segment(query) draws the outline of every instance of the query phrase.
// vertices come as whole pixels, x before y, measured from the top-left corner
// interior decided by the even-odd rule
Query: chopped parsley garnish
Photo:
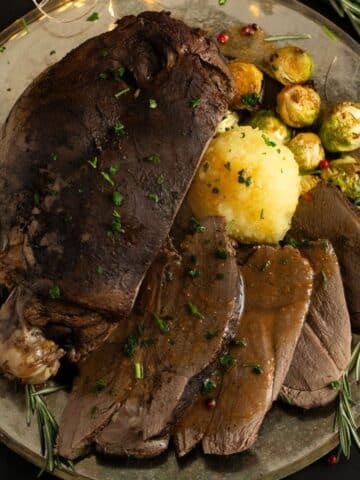
[[[141,337],[143,335],[145,331],[145,327],[144,324],[139,324],[137,327],[138,332]]]
[[[104,272],[104,268],[102,266],[98,266],[96,270],[99,275],[102,275]]]
[[[204,166],[202,167],[204,172],[207,172],[209,168],[209,164],[210,163],[206,162],[202,165]]]
[[[104,380],[100,380],[96,382],[95,387],[95,391],[96,393],[100,393],[102,391],[106,388],[106,384]]]
[[[272,65],[271,67],[273,71],[278,71],[279,69],[279,67],[275,65]]]
[[[93,160],[88,160],[88,163],[95,169],[97,168],[98,164],[98,158],[96,157],[95,156]]]
[[[159,185],[163,185],[165,179],[164,175],[160,175],[157,179],[157,184]]]
[[[321,271],[322,283],[323,287],[326,288],[328,281],[327,275],[326,275],[325,271]]]
[[[197,256],[193,254],[191,255],[190,256],[190,261],[195,264],[197,263]]]
[[[52,49],[54,50],[51,50],[49,54],[50,56],[56,54],[56,50]]]
[[[158,313],[154,312],[152,314],[153,318],[156,322],[159,328],[161,333],[164,334],[168,333],[170,331],[170,327],[168,323],[162,318],[161,317]]]
[[[155,203],[159,203],[160,198],[159,197],[157,194],[153,193],[148,193],[147,197]]]
[[[49,296],[50,298],[56,300],[54,299],[59,299],[61,295],[61,291],[59,287],[58,286],[54,286],[49,289]]]
[[[304,169],[300,169],[299,174],[301,176],[312,175],[316,175],[321,174],[322,171],[319,169],[308,170]]]
[[[220,191],[219,188],[215,187],[213,188],[212,189],[212,193],[215,194],[219,194]]]
[[[51,157],[53,161],[57,161],[58,157],[57,154],[53,153],[52,152]]]
[[[115,124],[114,129],[116,135],[121,136],[125,135],[125,126],[119,121],[118,120]]]
[[[87,17],[86,21],[91,22],[93,22],[99,20],[99,16],[97,12],[93,12],[89,17]]]
[[[207,378],[203,381],[202,385],[201,390],[203,393],[209,393],[215,390],[217,386],[215,382],[208,378]]]
[[[129,335],[127,338],[123,347],[123,354],[127,357],[132,359],[135,354],[136,350],[138,346],[138,342],[137,338],[133,335]]]
[[[119,170],[119,166],[117,165],[111,165],[109,169],[109,174],[113,176],[117,174]]]
[[[321,246],[325,252],[329,251],[330,246],[328,240],[324,239],[325,240],[321,240]]]
[[[284,245],[286,245],[290,246],[294,248],[298,248],[298,243],[295,239],[291,238],[289,238],[284,241]]]
[[[227,2],[227,0],[218,0],[218,2],[220,6],[224,6]]]
[[[228,257],[228,252],[224,249],[217,249],[215,252],[215,257],[222,260],[226,260]]]
[[[115,218],[114,219],[112,222],[111,227],[111,231],[113,234],[117,234],[124,233],[125,231],[122,226],[121,218],[120,217],[120,213],[119,215],[116,211],[117,215],[114,215],[115,211],[114,210],[113,214]]]
[[[232,355],[228,354],[221,356],[219,360],[221,366],[225,368],[229,368],[233,366],[236,362],[236,360]]]
[[[165,278],[167,282],[169,282],[173,280],[173,273],[171,271],[167,270],[165,272]]]
[[[329,388],[333,390],[337,390],[339,389],[341,385],[339,381],[335,380],[333,381],[332,381],[328,384]]]
[[[258,375],[259,375],[265,372],[264,371],[263,367],[259,364],[243,364],[243,367],[250,368],[252,369],[253,373],[257,374]]]
[[[264,218],[264,209],[262,209],[260,213],[260,219],[263,220]]]
[[[102,171],[101,174],[104,179],[111,185],[114,186],[114,183],[110,176],[108,172]]]
[[[137,362],[134,364],[135,372],[135,378],[138,379],[142,379],[144,378],[144,374],[143,365],[141,363]]]
[[[113,74],[115,78],[122,78],[124,76],[125,72],[125,68],[124,67],[120,67],[118,68],[113,70]]]
[[[101,53],[100,51],[102,57],[107,57],[109,55],[109,51],[107,49],[103,49],[102,51],[101,49]]]
[[[149,99],[149,108],[152,109],[156,109],[158,106],[158,104],[156,100],[154,99]]]
[[[229,161],[225,163],[224,166],[228,171],[231,171],[231,161],[230,163]]]
[[[267,136],[264,134],[262,134],[262,138],[267,146],[272,147],[276,147],[277,144],[273,141]]]
[[[4,53],[6,49],[6,46],[4,45],[3,44],[0,48],[0,53]]]
[[[187,308],[189,313],[196,318],[203,319],[205,318],[203,314],[199,311],[198,307],[193,304],[194,303],[188,302],[187,304]]]
[[[118,99],[119,98],[130,91],[130,88],[128,87],[126,88],[125,88],[121,90],[116,93],[115,93],[114,97]]]
[[[192,231],[193,231],[197,233],[203,233],[206,229],[206,227],[199,222],[195,217],[192,217],[191,220],[191,227]]]
[[[224,280],[225,276],[225,274],[221,272],[215,274],[217,275],[215,276],[216,280]]]
[[[34,192],[33,197],[34,204],[35,206],[39,206],[40,204],[40,196],[39,192]]]
[[[158,164],[159,164],[161,159],[159,154],[154,153],[145,158],[144,160],[151,163]]]
[[[198,269],[194,268],[195,269],[191,269],[187,272],[189,277],[193,279],[197,278],[198,276],[199,278],[200,273]]]
[[[201,98],[197,97],[198,98],[195,98],[190,101],[190,105],[192,108],[196,108],[200,106],[201,102]]]
[[[208,331],[205,335],[205,339],[209,341],[210,341],[216,337],[217,337],[218,333],[219,332],[214,332]]]
[[[101,72],[99,75],[99,79],[106,80],[108,78],[108,74],[105,72]]]
[[[238,172],[238,183],[243,184],[245,184],[247,188],[248,187],[252,184],[252,177],[250,176],[246,177],[244,168],[242,170]]]
[[[116,191],[115,190],[112,194],[112,200],[114,205],[118,207],[120,207],[122,205],[123,201],[123,196],[120,192]]]
[[[254,107],[260,103],[260,99],[258,95],[255,93],[250,93],[243,95],[241,98],[241,102],[245,105]]]
[[[231,346],[241,348],[245,348],[247,346],[247,342],[245,340],[241,339],[233,339],[230,344]]]
[[[97,406],[93,406],[90,410],[90,414],[91,418],[92,418],[96,417],[98,409]]]

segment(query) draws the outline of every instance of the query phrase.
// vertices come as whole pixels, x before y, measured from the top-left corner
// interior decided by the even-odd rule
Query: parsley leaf
[[[86,21],[91,22],[93,22],[99,20],[99,16],[97,12],[93,12],[89,17],[87,17]]]

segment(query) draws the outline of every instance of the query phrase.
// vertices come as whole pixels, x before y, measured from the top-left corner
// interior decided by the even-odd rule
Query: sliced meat
[[[63,300],[69,300],[87,308],[117,313],[117,318],[129,314],[143,278],[167,236],[205,148],[233,96],[233,83],[226,65],[219,54],[217,46],[200,29],[192,29],[164,12],[145,12],[136,17],[128,16],[119,21],[116,29],[87,41],[41,75],[24,93],[11,112],[0,137],[0,210],[2,243],[14,228],[20,229],[25,238],[22,253],[26,262],[26,271],[18,274],[17,281],[22,282],[24,274],[32,290],[47,297],[50,287],[58,286]]]
[[[164,450],[167,445],[169,433],[200,387],[202,381],[212,370],[218,357],[234,335],[241,315],[243,304],[243,287],[242,278],[237,266],[235,252],[227,236],[224,220],[220,218],[211,218],[203,222],[204,230],[186,238],[182,245],[180,255],[172,248],[167,248],[161,252],[149,271],[143,285],[134,311],[112,336],[104,347],[89,357],[88,361],[81,364],[81,373],[62,418],[58,445],[60,454],[67,458],[75,458],[85,452],[96,438],[96,448],[103,453],[138,456],[151,456]],[[104,386],[99,397],[93,389],[99,381]],[[136,379],[135,368],[144,373],[144,378]],[[89,412],[95,408],[101,416],[90,417]],[[71,420],[74,416],[83,418],[79,425]],[[212,332],[217,334],[212,340],[207,339]],[[85,378],[91,378],[91,385],[86,384]],[[98,373],[100,363],[102,371]]]
[[[316,240],[320,238],[326,238],[331,242],[335,250],[340,266],[349,312],[354,330],[360,330],[360,211],[351,205],[338,189],[325,183],[321,183],[311,191],[310,196],[301,199],[292,221],[290,235],[297,240],[308,239]]]
[[[349,364],[351,355],[351,330],[350,319],[346,304],[340,270],[334,250],[330,243],[324,239],[316,242],[312,242],[301,250],[303,254],[310,262],[314,271],[314,285],[308,315],[292,361],[291,366],[281,391],[281,397],[289,403],[306,409],[322,406],[327,404],[336,398],[338,390],[330,388],[330,382],[339,380]]]
[[[288,247],[281,249],[269,247],[258,247],[241,269],[245,284],[245,310],[236,337],[238,345],[230,348],[230,368],[216,381],[217,387],[210,395],[217,400],[214,410],[208,410],[206,403],[207,397],[198,398],[193,407],[189,409],[176,429],[175,442],[179,454],[183,455],[192,449],[201,439],[204,452],[210,454],[228,455],[240,452],[251,447],[255,441],[265,415],[278,396],[282,384],[288,371],[303,325],[310,301],[313,273],[308,261],[303,258],[297,250]],[[229,358],[224,357],[221,362],[229,365]]]

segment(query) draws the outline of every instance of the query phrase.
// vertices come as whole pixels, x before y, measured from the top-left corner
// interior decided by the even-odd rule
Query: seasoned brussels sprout
[[[350,156],[346,156],[346,157],[336,160],[331,161],[329,168],[323,170],[321,174],[322,178],[330,183],[339,187],[346,196],[360,206],[360,160]]]
[[[336,105],[329,110],[324,116],[320,131],[320,136],[326,149],[331,152],[348,152],[360,148],[360,103],[344,102]]]
[[[270,57],[270,67],[275,78],[284,85],[301,84],[308,82],[310,80],[313,70],[314,63],[312,58],[308,53],[297,47],[291,46],[287,46],[276,50]]]
[[[254,64],[246,63],[236,60],[229,62],[228,66],[234,78],[236,87],[236,93],[232,103],[234,108],[239,109],[247,109],[251,110],[258,106],[262,95],[264,79],[263,74]]]
[[[258,128],[271,136],[276,139],[278,143],[286,143],[291,137],[291,130],[277,117],[273,111],[269,110],[261,110],[252,114],[248,124],[254,128]]]
[[[315,169],[319,164],[325,157],[325,152],[320,139],[316,134],[309,132],[305,133],[300,133],[295,136],[287,145],[289,149],[293,152],[295,159],[299,165],[300,169],[308,170]]]
[[[277,110],[282,120],[288,125],[292,127],[299,128],[312,125],[318,117],[320,112],[321,100],[316,91],[308,86],[300,85],[286,86],[280,91],[277,97]]]
[[[305,175],[300,177],[300,195],[303,195],[307,193],[311,190],[316,187],[316,185],[320,182],[320,178],[318,176],[310,175]]]
[[[238,114],[235,112],[231,111],[227,111],[221,121],[218,125],[216,132],[216,134],[223,133],[230,130],[235,126],[238,125],[240,119]]]

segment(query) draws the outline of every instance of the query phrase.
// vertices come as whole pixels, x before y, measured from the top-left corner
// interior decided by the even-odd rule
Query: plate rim
[[[320,26],[326,26],[343,42],[355,51],[360,58],[360,43],[344,30],[319,12],[297,0],[275,0],[276,2],[305,16]],[[323,445],[311,453],[304,454],[304,456],[277,470],[278,472],[262,476],[262,480],[275,480],[286,477],[314,463],[332,450],[339,444],[338,433],[334,431],[331,436],[325,440]],[[24,20],[26,25],[30,25],[40,19],[43,15],[38,9],[34,8],[17,19],[0,32],[0,47],[13,39],[13,36],[24,31]],[[11,450],[35,466],[42,468],[44,463],[44,459],[41,455],[34,452],[9,436],[0,425],[0,442],[7,446]],[[69,469],[56,467],[53,472],[48,472],[53,475],[64,480],[78,479],[81,480],[88,480],[92,477],[85,476],[77,471],[73,472]],[[50,0],[45,8],[46,12],[50,13],[60,7],[69,3],[73,3],[74,0]],[[264,0],[257,0],[261,3]]]

